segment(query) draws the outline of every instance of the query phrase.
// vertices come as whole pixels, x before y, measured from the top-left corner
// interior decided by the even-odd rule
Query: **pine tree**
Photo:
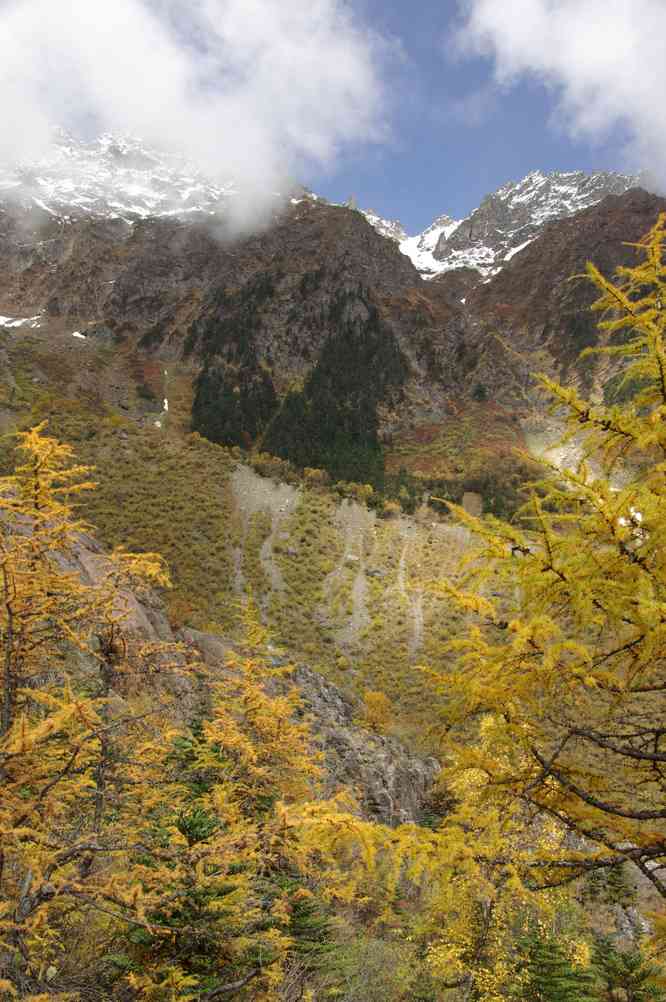
[[[513,996],[523,1002],[598,1002],[594,973],[591,970],[574,966],[561,947],[551,939],[534,935],[521,945],[525,958],[518,985],[514,988]]]
[[[593,962],[602,986],[601,997],[604,1002],[611,1002],[618,997],[618,991],[627,1002],[662,1002],[666,997],[666,992],[657,985],[662,972],[659,967],[645,958],[639,949],[620,950],[607,938],[601,938],[595,945]]]

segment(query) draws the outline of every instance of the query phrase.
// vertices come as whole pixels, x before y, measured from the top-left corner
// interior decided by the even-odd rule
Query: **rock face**
[[[422,759],[411,754],[397,739],[370,733],[354,722],[355,710],[353,703],[335,686],[307,667],[298,666],[292,677],[301,691],[303,703],[313,718],[313,730],[325,755],[331,791],[342,784],[355,792],[366,817],[390,825],[418,821],[440,766],[434,758]]]
[[[492,274],[521,249],[534,239],[548,221],[567,218],[599,202],[609,194],[619,195],[638,184],[640,178],[609,172],[555,172],[547,174],[535,170],[520,182],[510,182],[483,200],[480,206],[448,235],[443,234],[433,252],[433,257],[441,263],[442,270],[466,266],[476,267],[482,274]]]
[[[569,218],[546,223],[538,237],[511,259],[490,282],[478,286],[468,294],[467,303],[472,328],[485,340],[492,330],[510,341],[512,347],[524,357],[526,367],[549,368],[560,380],[576,383],[586,392],[603,389],[598,380],[604,376],[604,361],[593,358],[578,359],[581,351],[598,343],[597,316],[588,309],[597,296],[595,289],[585,278],[571,279],[584,273],[587,260],[593,261],[602,273],[610,275],[620,265],[628,265],[636,262],[636,252],[627,243],[639,241],[654,224],[660,212],[666,211],[666,200],[633,188],[622,195],[611,195],[601,202]],[[498,341],[495,350],[489,341],[488,366],[498,375],[497,365],[506,354]]]
[[[521,423],[533,402],[526,389],[530,369],[545,369],[559,378],[569,376],[578,350],[592,343],[594,319],[583,314],[593,295],[566,280],[592,258],[607,272],[632,258],[623,242],[638,239],[651,227],[663,202],[637,190],[623,191],[634,179],[610,174],[536,174],[494,193],[462,224],[443,216],[413,243],[413,259],[441,273],[426,283],[408,258],[398,224],[387,224],[388,240],[369,224],[370,215],[308,196],[290,200],[265,231],[239,239],[214,212],[220,190],[204,192],[190,179],[197,212],[187,213],[188,174],[157,165],[144,150],[112,144],[108,136],[95,145],[60,154],[57,166],[38,175],[41,195],[20,181],[21,198],[0,200],[0,366],[7,391],[0,405],[0,420],[8,428],[26,385],[46,388],[53,376],[59,395],[88,396],[143,422],[163,427],[159,402],[171,395],[165,380],[174,378],[188,404],[180,425],[226,445],[258,446],[299,466],[326,469],[334,479],[382,486],[386,476],[417,473],[458,499],[466,489],[496,498],[495,474],[515,445],[525,446]],[[88,164],[91,188],[79,187],[77,167],[69,194],[65,175],[69,162]],[[144,178],[143,201],[134,215],[125,211],[139,174]],[[588,360],[587,385],[601,385],[598,363]],[[166,208],[176,187],[180,210]]]
[[[332,795],[342,787],[349,789],[357,800],[364,817],[390,826],[419,821],[439,770],[439,764],[435,758],[424,759],[414,755],[396,738],[375,734],[362,727],[356,720],[357,708],[352,700],[335,685],[306,665],[297,665],[288,678],[288,684],[298,686],[304,712],[309,718],[316,743],[324,754],[325,772],[325,795]],[[234,645],[226,639],[190,629],[181,630],[181,639],[195,647],[204,661],[212,668],[223,666],[228,655],[234,653]],[[272,657],[277,667],[281,667],[289,663],[282,657]]]
[[[407,233],[399,220],[389,220],[382,217],[371,208],[366,210],[361,210],[363,215],[374,229],[382,235],[399,243],[407,239]]]
[[[395,738],[377,735],[365,729],[355,722],[356,706],[339,688],[305,665],[298,665],[288,679],[288,685],[295,684],[299,689],[303,710],[310,719],[315,742],[324,754],[325,774],[324,792],[328,797],[344,787],[353,793],[365,818],[391,826],[409,822],[418,822],[439,770],[439,763],[433,758],[423,759],[412,754]],[[186,628],[181,632],[180,639],[195,647],[202,659],[213,669],[223,667],[228,655],[234,653],[235,645],[226,639]],[[280,667],[288,663],[286,659],[273,657],[273,661]]]
[[[365,729],[355,721],[357,710],[353,702],[336,686],[308,666],[298,665],[288,679],[288,685],[295,684],[300,692],[303,709],[310,719],[315,742],[324,753],[325,773],[325,795],[331,795],[342,787],[348,788],[355,796],[366,818],[389,825],[418,821],[440,766],[434,758],[422,759],[412,754],[395,738],[377,735]],[[226,638],[187,628],[175,634],[170,626],[161,602],[150,589],[144,588],[141,594],[125,589],[122,594],[126,630],[148,642],[182,643],[194,649],[198,656],[214,671],[224,671],[227,657],[236,652],[236,645]],[[63,563],[67,569],[76,572],[87,585],[102,582],[109,568],[107,555],[95,540],[83,535],[74,550]],[[180,695],[181,706],[185,715],[195,704],[186,684]],[[272,657],[277,666],[287,665],[286,659]]]

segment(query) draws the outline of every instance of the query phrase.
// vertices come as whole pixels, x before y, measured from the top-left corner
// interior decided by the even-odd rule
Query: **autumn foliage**
[[[636,249],[640,262],[610,281],[590,266],[609,369],[627,391],[627,403],[603,404],[542,377],[578,462],[566,470],[547,463],[525,509],[511,524],[449,506],[478,542],[457,578],[432,586],[460,609],[459,628],[421,684],[436,686],[445,719],[438,731],[443,766],[429,816],[394,829],[365,820],[350,792],[334,788],[289,668],[266,656],[268,636],[252,600],[245,601],[245,639],[225,663],[203,665],[189,645],[148,642],[132,622],[132,597],[153,585],[168,588],[168,571],[157,554],[95,551],[90,528],[76,517],[78,499],[94,488],[89,471],[41,425],[19,436],[20,460],[13,475],[0,481],[0,785],[0,997],[35,1002],[95,999],[168,1002],[388,999],[396,1002],[524,999],[585,1001],[619,996],[658,999],[665,920],[653,915],[655,963],[588,935],[581,919],[581,896],[601,874],[609,885],[630,865],[657,897],[666,898],[666,725],[666,340],[666,216]],[[399,707],[374,687],[366,690],[358,720],[380,745],[396,726]],[[93,570],[80,558],[96,552]],[[174,608],[175,625],[187,614]]]
[[[451,665],[435,679],[446,698],[448,777],[459,796],[459,821],[482,828],[502,815],[506,831],[514,833],[488,862],[498,868],[508,865],[526,888],[564,887],[594,872],[610,873],[621,864],[632,864],[647,887],[666,899],[663,869],[666,862],[666,728],[666,564],[663,544],[666,520],[666,215],[662,217],[637,249],[638,265],[621,269],[613,282],[588,265],[588,276],[600,293],[593,308],[600,313],[601,351],[621,372],[622,385],[631,389],[627,403],[610,405],[582,398],[575,389],[540,378],[565,429],[565,441],[579,452],[577,464],[563,469],[548,464],[520,518],[509,524],[493,518],[477,519],[451,506],[479,543],[468,556],[462,580],[437,585],[466,612],[467,628],[450,642]]]

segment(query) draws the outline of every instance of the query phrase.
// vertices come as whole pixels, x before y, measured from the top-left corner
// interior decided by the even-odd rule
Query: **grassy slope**
[[[186,432],[192,390],[188,373],[171,364],[166,375],[136,355],[105,345],[73,345],[55,332],[50,338],[6,336],[4,343],[4,375],[0,383],[5,431],[48,417],[51,432],[72,443],[81,462],[95,466],[98,489],[83,501],[82,515],[96,526],[104,544],[162,552],[172,571],[174,590],[166,597],[173,622],[221,632],[233,632],[241,603],[252,594],[271,628],[276,642],[352,689],[383,688],[400,706],[419,720],[426,711],[417,664],[436,661],[456,616],[426,593],[427,581],[439,575],[459,550],[459,540],[427,510],[412,520],[401,516],[379,518],[355,501],[342,500],[330,490],[296,484],[288,511],[279,511],[281,494],[275,483],[247,469],[241,489],[233,476],[239,460],[228,450]],[[3,440],[3,467],[12,463],[12,440],[9,434]],[[160,413],[162,393],[169,393],[169,413]],[[247,491],[254,496],[248,511]]]

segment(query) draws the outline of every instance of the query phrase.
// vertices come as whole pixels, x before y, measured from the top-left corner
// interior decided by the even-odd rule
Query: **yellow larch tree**
[[[99,583],[86,585],[71,567],[86,527],[76,519],[73,507],[80,492],[92,489],[88,469],[74,464],[71,449],[46,435],[44,424],[18,436],[20,460],[14,475],[0,481],[0,635],[2,647],[0,750],[0,984],[5,996],[29,997],[58,982],[60,958],[67,956],[63,936],[99,916],[142,923],[136,882],[118,877],[141,818],[143,791],[158,749],[154,744],[155,727],[145,727],[146,712],[137,713],[126,696],[136,673],[161,673],[172,655],[166,647],[124,640],[122,587],[139,579],[167,584],[167,574],[158,556],[121,553],[109,561]],[[60,997],[54,988],[48,997]]]
[[[631,863],[660,896],[666,899],[666,548],[666,215],[662,215],[650,233],[636,246],[637,266],[620,268],[614,281],[589,264],[587,273],[600,295],[593,308],[602,315],[600,352],[622,369],[612,380],[624,402],[587,401],[575,390],[541,376],[541,383],[566,423],[566,438],[580,450],[580,463],[564,470],[548,465],[521,516],[509,524],[491,517],[473,518],[456,505],[450,507],[478,540],[458,579],[436,585],[467,613],[467,628],[450,642],[450,663],[433,677],[446,700],[444,743],[447,781],[458,797],[457,818],[471,830],[482,831],[505,818],[507,838],[487,854],[485,866],[498,870],[508,864],[526,889],[563,886],[587,873]]]
[[[493,999],[508,976],[508,945],[515,911],[537,907],[520,877],[520,859],[506,851],[517,828],[517,811],[486,804],[477,772],[466,767],[457,772],[458,813],[433,831],[411,823],[392,829],[363,820],[348,794],[324,797],[320,756],[287,669],[273,668],[256,652],[267,639],[250,606],[247,651],[225,666],[205,671],[176,646],[143,643],[127,633],[122,590],[143,580],[166,584],[163,562],[153,555],[114,554],[98,584],[84,584],[72,559],[89,529],[75,518],[76,495],[91,488],[90,471],[74,464],[70,449],[47,436],[43,425],[20,436],[21,461],[14,476],[0,483],[3,604],[1,609],[3,722],[0,737],[0,993],[35,1002],[70,999],[78,988],[111,998],[124,985],[145,1002],[206,1002],[227,997],[277,1002],[299,946],[295,918],[307,900],[359,913],[381,933],[408,943],[438,992],[482,990]],[[307,991],[307,969],[299,969],[297,990]],[[484,741],[494,741],[494,723],[484,723]],[[538,835],[548,846],[551,836],[542,826]]]

